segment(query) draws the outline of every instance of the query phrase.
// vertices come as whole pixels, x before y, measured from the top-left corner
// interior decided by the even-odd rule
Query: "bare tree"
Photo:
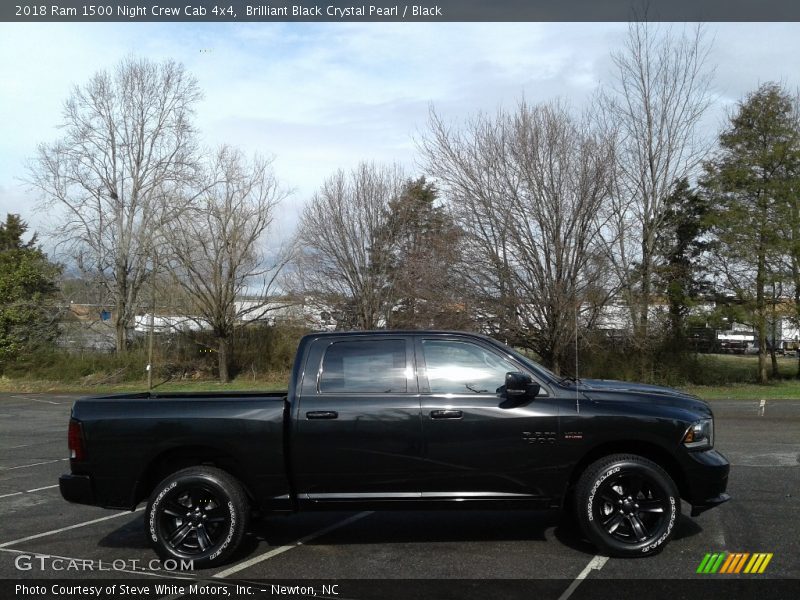
[[[554,103],[531,106],[522,101],[514,112],[501,111],[493,118],[480,114],[470,120],[460,132],[451,129],[432,111],[429,135],[420,144],[430,172],[440,180],[449,197],[454,215],[462,230],[468,264],[463,269],[471,290],[481,292],[483,312],[499,324],[499,333],[535,350],[557,372],[565,368],[580,312],[593,310],[602,272],[597,266],[602,247],[598,244],[605,224],[600,217],[609,194],[613,157],[611,145],[591,130],[588,120],[574,118],[564,104]]]
[[[392,264],[391,256],[386,247],[389,202],[399,195],[404,179],[398,166],[383,166],[372,163],[361,163],[348,174],[341,170],[326,180],[305,208],[299,226],[297,238],[300,247],[296,271],[302,292],[317,299],[318,303],[336,312],[338,326],[371,329],[383,324],[391,296],[390,280]]]
[[[264,236],[274,221],[276,207],[287,194],[279,185],[272,170],[271,161],[258,157],[248,162],[241,152],[223,146],[209,162],[206,176],[198,183],[199,196],[179,219],[166,223],[163,232],[169,251],[168,269],[172,273],[174,282],[183,290],[189,300],[193,318],[201,325],[209,327],[217,343],[219,377],[222,382],[229,381],[233,333],[243,320],[263,317],[268,308],[269,296],[278,275],[288,259],[287,253],[281,252],[266,257]],[[246,294],[249,301],[241,301]]]
[[[710,102],[709,90],[711,71],[707,66],[709,47],[704,41],[702,28],[698,26],[693,32],[676,35],[669,29],[643,21],[630,23],[625,50],[612,55],[617,77],[612,87],[601,94],[599,115],[609,134],[616,137],[616,169],[613,219],[608,222],[615,229],[614,244],[609,248],[621,280],[637,339],[643,342],[647,339],[658,232],[666,217],[666,202],[676,182],[694,176],[710,145],[699,135],[698,125]]]
[[[186,73],[182,65],[169,61],[158,64],[145,59],[127,58],[111,72],[99,71],[84,86],[75,86],[64,106],[62,121],[63,137],[52,144],[41,144],[29,167],[29,182],[42,193],[42,208],[64,208],[56,234],[82,270],[103,283],[113,304],[117,353],[125,352],[127,336],[137,309],[140,291],[149,274],[149,255],[153,235],[162,224],[175,218],[183,207],[175,200],[181,197],[176,191],[193,174],[195,166],[195,131],[191,121],[194,106],[201,96],[195,79]]]

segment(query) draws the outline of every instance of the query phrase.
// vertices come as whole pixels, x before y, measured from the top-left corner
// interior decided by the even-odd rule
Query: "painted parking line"
[[[53,405],[58,405],[62,403],[49,400],[34,398],[25,396],[15,395],[10,397],[17,399],[20,399],[42,403],[47,403]]]
[[[49,489],[51,489],[59,487],[59,483],[54,485],[46,486],[37,488],[29,489],[31,490],[26,490],[26,493],[31,493]]]
[[[561,595],[558,600],[567,600],[592,570],[600,570],[610,558],[596,554],[589,562],[586,566],[570,584],[566,590]]]
[[[144,507],[135,509],[134,511],[125,511],[108,516],[88,521],[65,527],[13,540],[0,544],[0,549],[30,540],[36,539],[87,526],[97,523],[124,516],[129,516],[134,513],[144,510]]]
[[[36,492],[56,488],[60,486],[57,484],[54,485],[41,487],[28,490],[24,491],[25,492],[21,491],[0,495],[0,499],[15,496],[20,495],[24,493],[32,493]]]
[[[289,545],[279,547],[228,568],[213,575],[214,578],[224,578],[278,555],[298,547],[310,541],[328,533],[357,521],[367,516],[371,515],[375,511],[364,511],[335,523],[301,538]]]
[[[63,458],[61,459],[56,459],[34,463],[32,464],[15,466],[11,467],[0,467],[0,471],[4,471],[25,468],[55,463],[69,460],[69,458]]]

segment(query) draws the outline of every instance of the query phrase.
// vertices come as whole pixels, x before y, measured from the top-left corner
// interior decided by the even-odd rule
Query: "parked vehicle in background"
[[[626,557],[656,554],[672,538],[682,499],[691,504],[694,516],[727,500],[728,461],[714,449],[714,418],[707,403],[670,388],[613,381],[562,378],[497,341],[475,334],[423,330],[309,334],[300,342],[287,393],[126,394],[82,399],[75,402],[68,430],[72,472],[60,478],[61,493],[68,501],[130,510],[148,497],[145,522],[148,539],[162,558],[193,559],[195,567],[206,567],[226,561],[243,537],[252,514],[332,509],[534,508],[572,510],[586,536],[604,554]]]

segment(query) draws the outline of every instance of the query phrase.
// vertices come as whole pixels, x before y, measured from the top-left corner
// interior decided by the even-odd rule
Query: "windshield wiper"
[[[582,379],[572,376],[566,376],[559,380],[559,385],[564,385],[565,382],[574,382],[574,383],[578,384],[582,383]]]

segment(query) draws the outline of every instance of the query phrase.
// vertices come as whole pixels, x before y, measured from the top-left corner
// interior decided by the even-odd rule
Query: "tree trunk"
[[[116,304],[116,314],[114,315],[115,335],[115,351],[118,356],[125,354],[127,347],[127,338],[126,323],[123,316],[125,305],[119,300]]]
[[[792,278],[794,285],[794,305],[796,318],[800,324],[800,207],[796,201],[792,207]],[[796,378],[800,380],[800,347],[794,349],[798,360]]]
[[[551,369],[555,375],[561,376],[561,361],[558,354],[555,353],[551,362]]]
[[[230,347],[229,340],[225,337],[220,337],[218,340],[218,364],[219,378],[222,383],[226,383],[230,381],[229,370],[229,363]]]
[[[762,308],[757,308],[756,319],[756,324],[758,340],[758,382],[763,384],[768,383],[767,363],[766,359],[767,351],[767,342],[765,320]],[[757,305],[763,305],[763,288],[757,288]]]
[[[774,380],[779,378],[779,369],[777,359],[777,355],[776,350],[774,347],[774,340],[773,342],[773,347],[770,348],[771,366],[772,371],[771,372],[771,376]]]
[[[757,259],[756,286],[756,324],[759,343],[758,358],[759,382],[765,385],[768,381],[766,358],[766,308],[765,293],[766,271],[766,238],[765,231],[767,220],[767,210],[764,198],[759,200],[761,211],[761,218]]]
[[[800,324],[800,277],[798,274],[797,262],[795,259],[793,268],[794,272],[795,294],[795,306],[796,316]],[[796,378],[800,380],[800,345],[794,349],[798,360]]]
[[[646,345],[648,340],[648,325],[651,284],[650,280],[651,274],[651,257],[645,242],[642,242],[642,273],[639,324],[639,334],[641,337],[641,342]]]
[[[800,347],[799,347],[795,349],[795,351],[798,361],[796,378],[800,379]]]
[[[645,230],[643,233],[642,250],[641,290],[640,305],[639,324],[635,342],[640,349],[639,355],[641,378],[642,381],[650,381],[649,377],[649,373],[651,366],[651,350],[649,342],[649,324],[648,322],[649,314],[651,283],[650,281],[651,273],[651,263],[652,257],[649,251],[647,240],[648,235]]]

